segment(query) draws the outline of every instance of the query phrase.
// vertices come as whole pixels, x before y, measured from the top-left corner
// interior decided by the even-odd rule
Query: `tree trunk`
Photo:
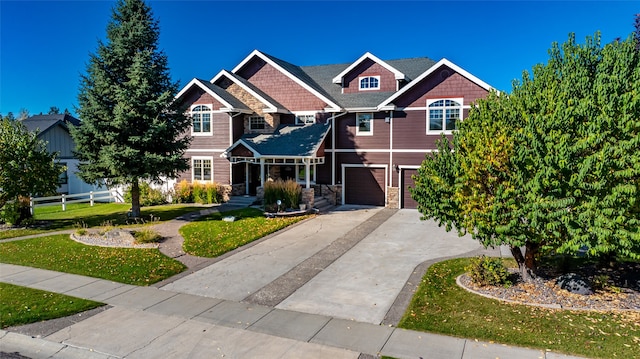
[[[138,179],[135,179],[131,184],[131,195],[132,199],[131,216],[134,217],[140,217],[140,191]]]
[[[510,246],[510,250],[512,254],[518,265],[519,272],[523,281],[528,282],[535,278],[535,274],[534,273],[536,268],[535,255],[537,252],[539,245],[530,243],[526,243],[525,248],[525,255],[522,254],[520,247],[516,246]]]

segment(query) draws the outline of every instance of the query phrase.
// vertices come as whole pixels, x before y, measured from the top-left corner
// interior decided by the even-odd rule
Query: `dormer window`
[[[359,89],[362,90],[379,90],[380,88],[380,76],[368,76],[364,77],[360,77],[359,80]]]
[[[204,105],[196,105],[191,109],[192,127],[192,135],[212,135],[211,124],[212,111],[211,107]]]
[[[313,124],[316,122],[316,118],[315,113],[307,113],[309,114],[303,113],[298,113],[300,114],[296,114],[295,120],[296,124],[301,124],[305,125],[309,124]]]
[[[252,116],[249,118],[249,122],[250,130],[264,130],[266,127],[266,122],[264,117],[262,116]]]

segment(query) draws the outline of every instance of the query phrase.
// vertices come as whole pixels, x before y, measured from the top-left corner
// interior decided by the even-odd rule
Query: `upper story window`
[[[204,105],[196,105],[191,109],[192,127],[192,134],[196,135],[201,134],[212,134],[211,126],[211,122],[212,112],[211,107]]]
[[[265,119],[263,116],[252,116],[250,117],[249,118],[249,124],[250,130],[263,130],[266,128],[266,124]]]
[[[439,100],[427,100],[427,133],[450,133],[457,128],[457,121],[461,120],[463,99],[443,99]]]
[[[358,113],[356,119],[357,124],[356,131],[356,135],[373,135],[373,113]]]
[[[315,114],[297,114],[295,120],[296,124],[313,124],[316,122],[316,118]]]
[[[376,90],[380,89],[380,76],[368,76],[364,77],[360,77],[359,80],[359,89],[362,90]]]

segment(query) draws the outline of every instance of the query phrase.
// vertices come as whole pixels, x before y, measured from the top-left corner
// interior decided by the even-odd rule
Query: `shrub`
[[[10,201],[5,204],[0,210],[0,223],[4,222],[9,225],[13,225],[28,224],[31,222],[32,216],[30,212],[30,207],[29,198],[27,197],[20,196],[17,201]]]
[[[162,239],[161,235],[157,232],[149,228],[143,228],[132,233],[135,239],[136,243],[153,243],[158,242]]]
[[[208,204],[221,203],[223,199],[223,191],[221,187],[218,183],[199,183],[201,182],[190,183],[185,180],[183,180],[175,186],[175,195],[173,201],[175,203],[193,203]]]
[[[192,203],[193,201],[191,184],[185,180],[180,181],[175,187],[175,193],[174,202],[179,203]]]
[[[151,206],[165,204],[167,203],[166,198],[162,191],[151,187],[148,182],[139,182],[140,196],[140,206]],[[128,188],[125,194],[124,198],[126,202],[131,203],[132,199],[131,188]]]
[[[278,199],[282,201],[280,209],[287,208],[297,208],[300,201],[301,195],[301,187],[296,181],[290,180],[284,181],[280,179],[274,181],[268,181],[264,187],[264,200],[265,208],[276,205]]]
[[[509,278],[510,274],[500,258],[492,258],[481,256],[470,260],[470,264],[465,268],[474,283],[481,286],[495,285],[510,286],[512,283]]]

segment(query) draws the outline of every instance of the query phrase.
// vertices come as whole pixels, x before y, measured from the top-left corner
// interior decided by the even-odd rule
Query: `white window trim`
[[[203,183],[210,183],[214,182],[214,167],[213,156],[195,156],[191,157],[191,179],[192,183],[198,182]],[[211,162],[211,179],[209,180],[196,180],[195,178],[194,163],[195,160],[207,160]]]
[[[439,98],[435,99],[428,99],[426,103],[426,134],[432,135],[435,134],[452,134],[454,130],[445,130],[446,126],[445,125],[445,120],[446,112],[443,113],[443,130],[429,130],[430,120],[430,116],[429,112],[430,108],[429,106],[433,103],[443,100],[447,100],[454,101],[460,104],[459,108],[460,110],[460,116],[459,121],[463,121],[464,109],[465,109],[464,105],[463,98]],[[446,110],[446,107],[442,108]]]
[[[191,105],[189,114],[192,119],[191,128],[191,135],[194,136],[209,136],[213,135],[213,104],[195,104]],[[210,130],[207,132],[199,131],[201,132],[196,132],[194,131],[193,122],[193,111],[196,107],[200,107],[198,106],[205,106],[209,108],[208,112],[210,116]]]
[[[266,120],[264,116],[256,115],[250,115],[248,119],[249,130],[252,131],[261,131],[267,129],[267,124]],[[264,124],[264,127],[262,128],[254,128],[252,127],[253,123],[252,124],[252,119],[259,119],[257,118],[261,118]]]
[[[370,112],[362,112],[360,113],[356,113],[356,119],[355,117],[356,123],[356,136],[373,136],[374,126],[374,113]],[[371,115],[370,122],[370,130],[367,132],[361,132],[360,129],[358,116],[362,114],[369,114]]]
[[[295,124],[301,125],[315,124],[317,120],[316,117],[316,112],[308,111],[306,112],[295,112]],[[310,122],[300,122],[298,117],[300,116],[312,116],[314,117],[314,121],[312,123]]]
[[[360,91],[364,91],[379,90],[380,88],[380,76],[362,76],[358,78],[358,86]],[[362,80],[367,78],[373,78],[377,79],[377,82],[378,86],[376,87],[368,87],[366,88],[362,87]]]

